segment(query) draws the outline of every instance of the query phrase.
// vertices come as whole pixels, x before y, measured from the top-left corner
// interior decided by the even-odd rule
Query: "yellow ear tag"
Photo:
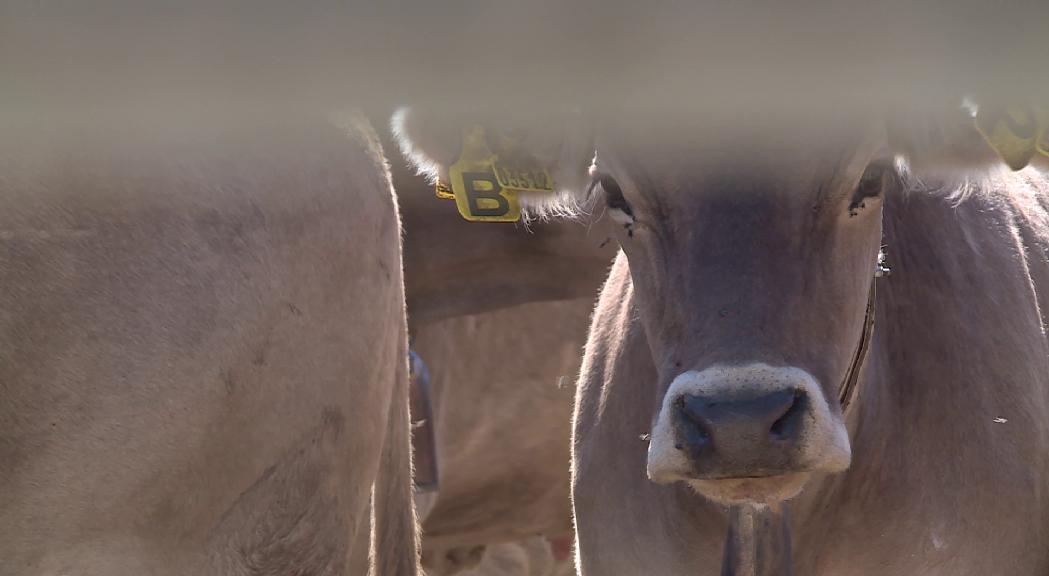
[[[1028,107],[1009,106],[1004,108],[980,109],[975,120],[975,127],[986,141],[1012,170],[1020,170],[1028,164],[1036,152],[1039,135],[1039,123],[1034,110]]]
[[[1035,112],[1039,133],[1036,145],[1036,150],[1043,155],[1049,157],[1049,108],[1041,107],[1036,107]]]
[[[495,163],[496,158],[487,144],[483,127],[475,126],[464,131],[462,151],[459,160],[448,168],[451,187],[458,209],[463,218],[470,221],[491,222],[515,222],[520,220],[520,207],[514,190],[502,186],[496,175]]]

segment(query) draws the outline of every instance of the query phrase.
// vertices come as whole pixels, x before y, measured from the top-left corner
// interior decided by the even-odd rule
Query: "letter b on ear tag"
[[[463,218],[470,221],[493,222],[515,222],[520,220],[520,207],[516,196],[512,191],[501,187],[498,182],[491,164],[487,164],[487,169],[464,171],[457,165],[453,165],[450,170],[450,177],[457,207]]]
[[[463,182],[464,194],[469,214],[478,217],[502,218],[514,212],[516,207],[512,207],[509,199],[501,194],[503,190],[497,180],[494,173],[468,172],[461,175]]]
[[[449,168],[449,179],[458,210],[464,219],[471,221],[492,222],[515,222],[520,220],[520,208],[515,192],[501,186],[495,172],[495,157],[486,144],[483,129],[477,128],[465,132],[462,156],[459,160]]]

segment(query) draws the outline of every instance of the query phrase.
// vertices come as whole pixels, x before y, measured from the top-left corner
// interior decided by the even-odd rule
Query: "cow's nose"
[[[805,392],[791,388],[743,395],[681,395],[676,401],[677,448],[686,452],[696,471],[702,476],[733,475],[732,469],[745,469],[755,473],[774,473],[778,470],[788,468],[796,450],[808,402]]]

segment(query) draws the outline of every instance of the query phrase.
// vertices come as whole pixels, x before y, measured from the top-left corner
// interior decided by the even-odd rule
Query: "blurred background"
[[[31,107],[90,109],[179,106],[385,106],[414,103],[460,108],[487,105],[524,114],[581,107],[617,115],[683,109],[714,114],[730,110],[809,113],[822,110],[955,103],[961,93],[984,98],[1045,98],[1049,84],[1049,2],[992,0],[731,2],[544,0],[521,2],[473,0],[422,1],[418,0],[281,2],[276,0],[186,1],[99,0],[95,2],[6,0],[0,3],[0,110]]]

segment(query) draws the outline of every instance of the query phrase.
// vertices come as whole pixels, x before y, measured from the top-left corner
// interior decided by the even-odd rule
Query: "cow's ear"
[[[547,170],[553,182],[554,194],[521,194],[518,199],[526,207],[549,206],[570,197],[582,197],[589,183],[589,168],[594,155],[592,132],[589,124],[581,114],[547,114],[542,116],[506,115],[490,112],[471,111],[466,113],[430,110],[425,108],[412,107],[399,109],[392,119],[392,129],[402,152],[418,171],[434,182],[449,182],[448,168],[459,160],[463,150],[464,139],[470,130],[480,129],[490,148],[497,152],[501,143],[512,141],[515,153],[526,155]]]
[[[1049,154],[1046,154],[1049,136],[1044,120],[1034,109],[1010,112],[1005,109],[988,107],[980,109],[970,104],[945,113],[918,113],[897,117],[890,123],[888,132],[890,147],[907,161],[910,171],[918,175],[971,174],[1007,167],[1017,171],[1029,165],[1049,170]]]
[[[442,178],[447,182],[447,168],[456,161],[461,150],[462,138],[462,128],[451,115],[432,113],[416,108],[401,108],[391,118],[391,128],[402,153],[421,175],[426,176],[432,183]]]

